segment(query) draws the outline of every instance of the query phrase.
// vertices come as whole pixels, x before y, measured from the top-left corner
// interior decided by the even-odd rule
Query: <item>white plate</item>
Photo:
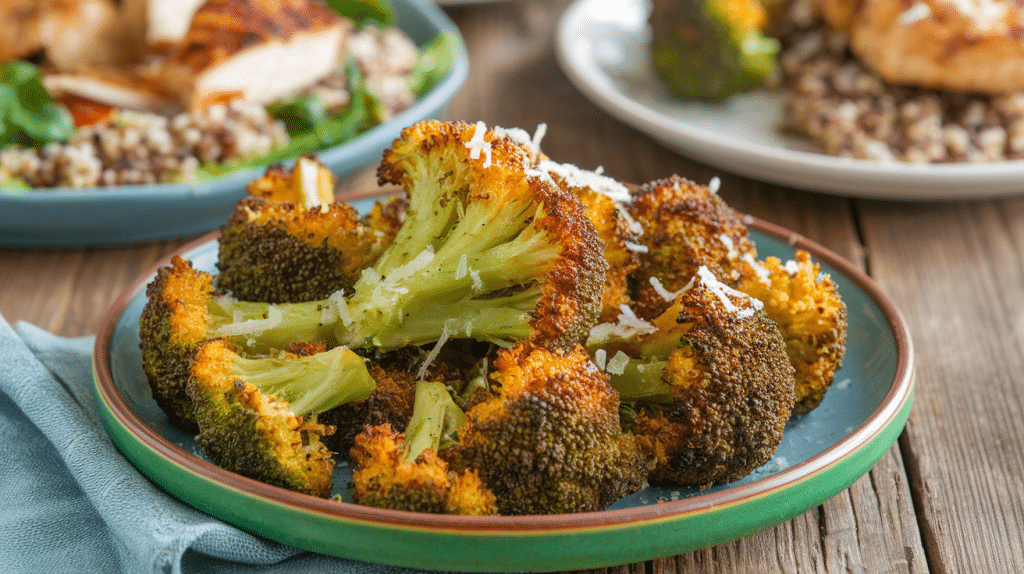
[[[813,151],[809,143],[779,133],[776,126],[781,117],[781,97],[761,90],[738,96],[720,104],[685,101],[671,96],[649,65],[648,1],[644,0],[577,0],[562,15],[556,34],[556,50],[561,67],[580,91],[604,110],[686,156],[733,173],[786,186],[852,196],[909,200],[983,198],[1024,192],[1024,160],[979,164],[944,164],[918,165],[838,158]]]

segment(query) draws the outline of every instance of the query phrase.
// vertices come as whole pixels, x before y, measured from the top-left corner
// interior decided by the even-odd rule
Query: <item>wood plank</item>
[[[722,179],[722,197],[737,209],[801,233],[863,267],[865,262],[849,199],[784,189],[751,181],[697,163],[675,154],[645,135],[609,116],[577,91],[557,66],[551,36],[558,15],[567,2],[535,3],[504,5],[450,9],[470,47],[471,68],[468,86],[453,100],[451,119],[483,120],[489,124],[533,130],[537,124],[548,124],[542,148],[553,160],[590,169],[602,166],[607,174],[620,180],[640,183],[677,174],[704,184],[717,175]],[[699,552],[622,567],[653,572],[928,572],[899,452],[893,448],[867,476],[824,505],[775,528]],[[547,9],[546,18],[538,18],[535,11]]]
[[[916,401],[903,443],[931,567],[933,572],[1024,572],[1024,482],[1024,428],[1021,423],[1024,404],[1020,374],[1024,365],[1021,343],[1024,301],[1022,233],[1024,204],[1018,200],[950,204],[912,204],[864,203],[862,226],[873,274],[907,319],[918,359]]]
[[[59,332],[63,318],[74,298],[75,277],[85,262],[84,252],[75,250],[19,250],[5,249],[0,252],[0,312],[9,324],[24,320],[50,331]]]

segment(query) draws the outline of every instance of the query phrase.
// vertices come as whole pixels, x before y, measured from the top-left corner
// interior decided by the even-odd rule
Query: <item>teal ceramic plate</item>
[[[201,234],[219,228],[245,193],[246,184],[263,173],[263,167],[236,172],[196,184],[165,184],[146,186],[123,186],[86,189],[58,188],[22,193],[6,193],[0,189],[0,245],[20,247],[81,247],[130,243]],[[421,45],[442,32],[454,33],[461,40],[454,43],[455,64],[448,76],[412,106],[398,114],[390,122],[373,127],[355,139],[317,154],[343,181],[379,160],[382,153],[400,133],[401,129],[422,119],[443,117],[448,102],[464,83],[468,73],[468,57],[456,26],[436,4],[429,0],[393,0],[399,26]]]
[[[320,553],[392,565],[453,571],[549,571],[605,567],[673,555],[722,543],[783,522],[831,498],[869,470],[897,439],[909,415],[913,391],[912,350],[906,327],[894,307],[864,274],[836,255],[802,237],[762,221],[753,219],[750,226],[760,254],[791,259],[796,248],[808,250],[836,282],[849,310],[848,346],[844,364],[820,408],[788,425],[781,445],[770,462],[738,482],[703,492],[678,488],[652,487],[619,501],[606,511],[553,516],[483,517],[442,516],[368,508],[347,502],[351,469],[341,463],[333,479],[342,502],[320,499],[271,486],[224,471],[206,461],[193,437],[173,428],[152,399],[141,365],[137,322],[145,302],[144,289],[156,268],[139,279],[111,309],[95,342],[94,365],[99,410],[112,440],[141,471],[176,497],[198,509],[267,538]],[[184,249],[180,254],[200,269],[216,272],[217,238],[212,234]],[[364,210],[371,199],[352,202]]]

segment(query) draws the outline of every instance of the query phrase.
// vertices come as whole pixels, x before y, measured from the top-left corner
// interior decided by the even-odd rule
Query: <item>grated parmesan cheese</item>
[[[771,286],[770,271],[756,260],[751,253],[745,253],[741,259],[751,267],[758,278],[763,284],[769,287]]]
[[[628,338],[632,336],[654,332],[658,329],[649,322],[639,319],[628,305],[622,304],[616,323],[602,323],[595,326],[590,331],[588,344],[598,343],[606,341],[613,337]]]
[[[603,349],[597,349],[594,354],[594,362],[601,371],[605,370],[607,359],[607,352]]]
[[[540,153],[540,145],[542,140],[546,134],[547,128],[547,123],[542,123],[537,126],[537,128],[530,143],[530,147],[535,156]]]
[[[469,274],[472,280],[473,286],[473,290],[478,293],[483,291],[484,287],[483,283],[480,277],[480,273],[478,270],[474,270],[470,269]]]
[[[297,167],[300,173],[300,193],[302,197],[303,205],[306,209],[311,209],[321,204],[318,188],[319,172],[316,162],[306,157],[300,157],[297,162]]]
[[[417,380],[423,381],[428,367],[437,357],[442,347],[453,332],[457,332],[456,328],[458,321],[457,319],[448,319],[444,323],[440,337],[426,357],[417,374]]]
[[[582,169],[574,165],[558,163],[550,160],[543,160],[538,165],[539,169],[555,174],[565,181],[567,185],[577,188],[588,188],[596,192],[601,193],[620,203],[629,203],[633,199],[627,188],[614,179],[595,172]]]
[[[898,20],[899,24],[907,26],[926,19],[931,15],[931,10],[930,6],[923,2],[917,2],[910,8],[899,15]]]
[[[746,294],[736,290],[723,283],[721,283],[707,267],[702,265],[697,272],[702,284],[710,291],[717,296],[722,303],[727,312],[734,313],[740,318],[746,318],[751,316],[763,308],[763,303],[759,300],[753,298]],[[750,306],[742,309],[732,302],[729,296],[733,296],[749,302]]]
[[[641,244],[625,241],[624,246],[629,250],[640,253],[648,253],[650,249],[646,246]]]
[[[709,182],[708,187],[709,191],[713,194],[717,194],[721,187],[721,179],[717,176],[713,176]]]
[[[649,281],[657,294],[663,298],[667,302],[673,302],[677,297],[691,288],[695,281],[693,277],[684,287],[677,291],[673,292],[669,292],[663,285],[657,277],[651,276]]]
[[[719,235],[720,240],[727,248],[727,258],[731,260],[737,259],[738,254],[733,239],[727,234],[724,233]]]
[[[625,371],[625,369],[629,362],[630,357],[620,350],[609,360],[607,362],[606,370],[609,374],[622,375]]]
[[[352,324],[353,320],[349,311],[348,305],[343,296],[343,290],[339,290],[329,295],[329,301],[331,302],[337,316],[343,326],[348,326]]]
[[[617,213],[622,216],[630,230],[638,237],[643,236],[645,229],[644,231],[643,225],[638,222],[624,209],[618,209]]]
[[[392,283],[396,283],[406,279],[429,265],[434,258],[434,250],[429,246],[412,260],[405,264],[395,268],[387,276],[387,282]]]
[[[461,257],[454,276],[454,279],[459,280],[467,276],[468,270],[468,259],[466,254],[464,252]]]
[[[259,333],[278,326],[283,322],[283,314],[277,306],[272,305],[267,308],[267,317],[263,319],[252,319],[239,322],[235,322],[221,326],[213,332],[214,337],[232,336],[254,334]]]
[[[492,158],[491,151],[492,144],[484,139],[486,131],[486,124],[482,121],[477,121],[474,134],[471,140],[465,143],[465,147],[470,150],[470,158],[474,160],[478,160],[483,152],[485,158],[482,166],[486,168],[491,166],[491,162]]]

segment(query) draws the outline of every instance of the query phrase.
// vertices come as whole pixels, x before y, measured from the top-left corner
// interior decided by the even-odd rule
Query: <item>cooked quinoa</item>
[[[33,188],[64,187],[84,188],[113,185],[147,184],[190,181],[200,166],[262,157],[288,144],[289,137],[284,125],[269,115],[262,105],[237,100],[224,104],[215,104],[200,112],[180,113],[170,117],[158,114],[119,110],[106,122],[80,127],[68,141],[51,143],[40,148],[9,146],[0,149],[0,182],[11,177],[24,181]],[[369,89],[382,103],[385,121],[416,101],[407,77],[419,58],[418,47],[399,29],[379,29],[368,27],[352,35],[348,42],[349,52],[359,65]],[[323,79],[307,90],[317,94],[328,109],[341,108],[349,103],[351,96],[343,70]]]
[[[776,31],[783,45],[779,58],[778,75],[769,82],[769,88],[779,90],[785,99],[783,129],[809,138],[830,155],[890,162],[897,161],[913,163],[988,162],[1024,158],[1024,92],[995,96],[956,93],[890,85],[862,66],[848,51],[846,36],[816,19],[806,0],[794,0],[785,19],[785,29]]]

